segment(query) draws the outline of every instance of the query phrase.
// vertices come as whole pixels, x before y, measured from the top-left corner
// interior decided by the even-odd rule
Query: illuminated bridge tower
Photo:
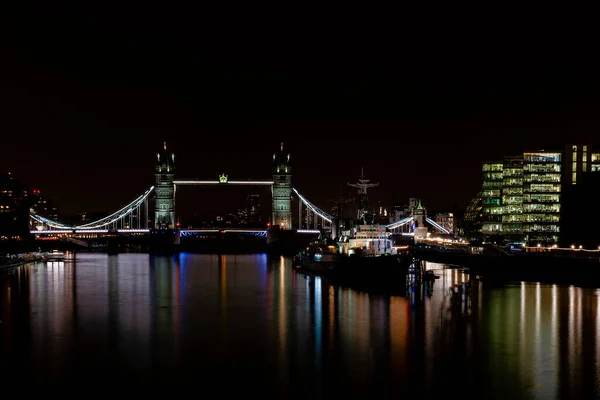
[[[418,241],[427,238],[428,229],[425,223],[427,218],[427,214],[426,209],[422,206],[420,198],[416,207],[413,211],[413,219],[415,227],[414,230],[414,239]]]
[[[156,154],[157,158],[155,168],[155,195],[156,193],[154,229],[175,229],[175,189],[174,180],[175,168],[174,153],[168,154],[165,141],[162,152]]]
[[[282,142],[279,154],[273,154],[273,176],[272,199],[272,224],[286,230],[290,230],[292,226],[291,196],[292,194],[291,171],[290,153],[284,153]]]

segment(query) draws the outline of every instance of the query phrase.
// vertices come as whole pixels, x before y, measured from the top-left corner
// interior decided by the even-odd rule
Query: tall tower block
[[[290,230],[292,226],[291,195],[292,195],[291,170],[290,153],[285,153],[283,149],[283,143],[281,143],[280,153],[273,154],[273,178],[272,197],[273,201],[272,208],[272,224],[286,230]]]
[[[155,195],[156,193],[154,228],[159,229],[175,229],[175,187],[174,183],[175,165],[175,157],[173,153],[168,153],[165,141],[162,151],[156,153],[155,176]]]

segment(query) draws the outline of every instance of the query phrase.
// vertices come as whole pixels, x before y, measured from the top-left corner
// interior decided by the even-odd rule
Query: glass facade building
[[[483,163],[482,189],[481,193],[482,209],[482,218],[481,235],[486,236],[504,237],[506,238],[518,236],[527,243],[547,245],[558,243],[560,231],[563,153],[559,152],[540,151],[504,157],[503,162]]]
[[[560,227],[561,183],[561,166],[562,152],[536,152],[534,153],[524,153],[523,158],[523,229],[526,241],[545,245],[557,243],[559,239]]]

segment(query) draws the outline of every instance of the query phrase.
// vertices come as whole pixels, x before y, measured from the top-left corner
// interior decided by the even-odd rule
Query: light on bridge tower
[[[291,229],[292,224],[291,197],[292,193],[290,153],[283,152],[283,143],[281,143],[280,153],[273,155],[273,185],[272,202],[273,226],[278,226],[283,229],[287,230]]]
[[[155,195],[156,193],[154,227],[157,229],[175,229],[175,203],[174,199],[175,193],[174,177],[175,171],[175,157],[173,153],[168,153],[165,141],[162,151],[156,154],[155,175]]]

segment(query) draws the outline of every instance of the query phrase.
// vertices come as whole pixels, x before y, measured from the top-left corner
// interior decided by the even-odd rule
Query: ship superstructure
[[[345,231],[342,231],[338,241],[338,245],[340,253],[350,255],[359,253],[364,256],[374,256],[388,254],[397,254],[397,250],[393,245],[391,234],[386,228],[375,221],[375,210],[370,206],[367,191],[368,188],[375,187],[379,185],[378,183],[372,183],[364,177],[364,168],[361,172],[361,178],[355,183],[348,183],[349,186],[358,188],[358,194],[359,198],[356,224]]]

